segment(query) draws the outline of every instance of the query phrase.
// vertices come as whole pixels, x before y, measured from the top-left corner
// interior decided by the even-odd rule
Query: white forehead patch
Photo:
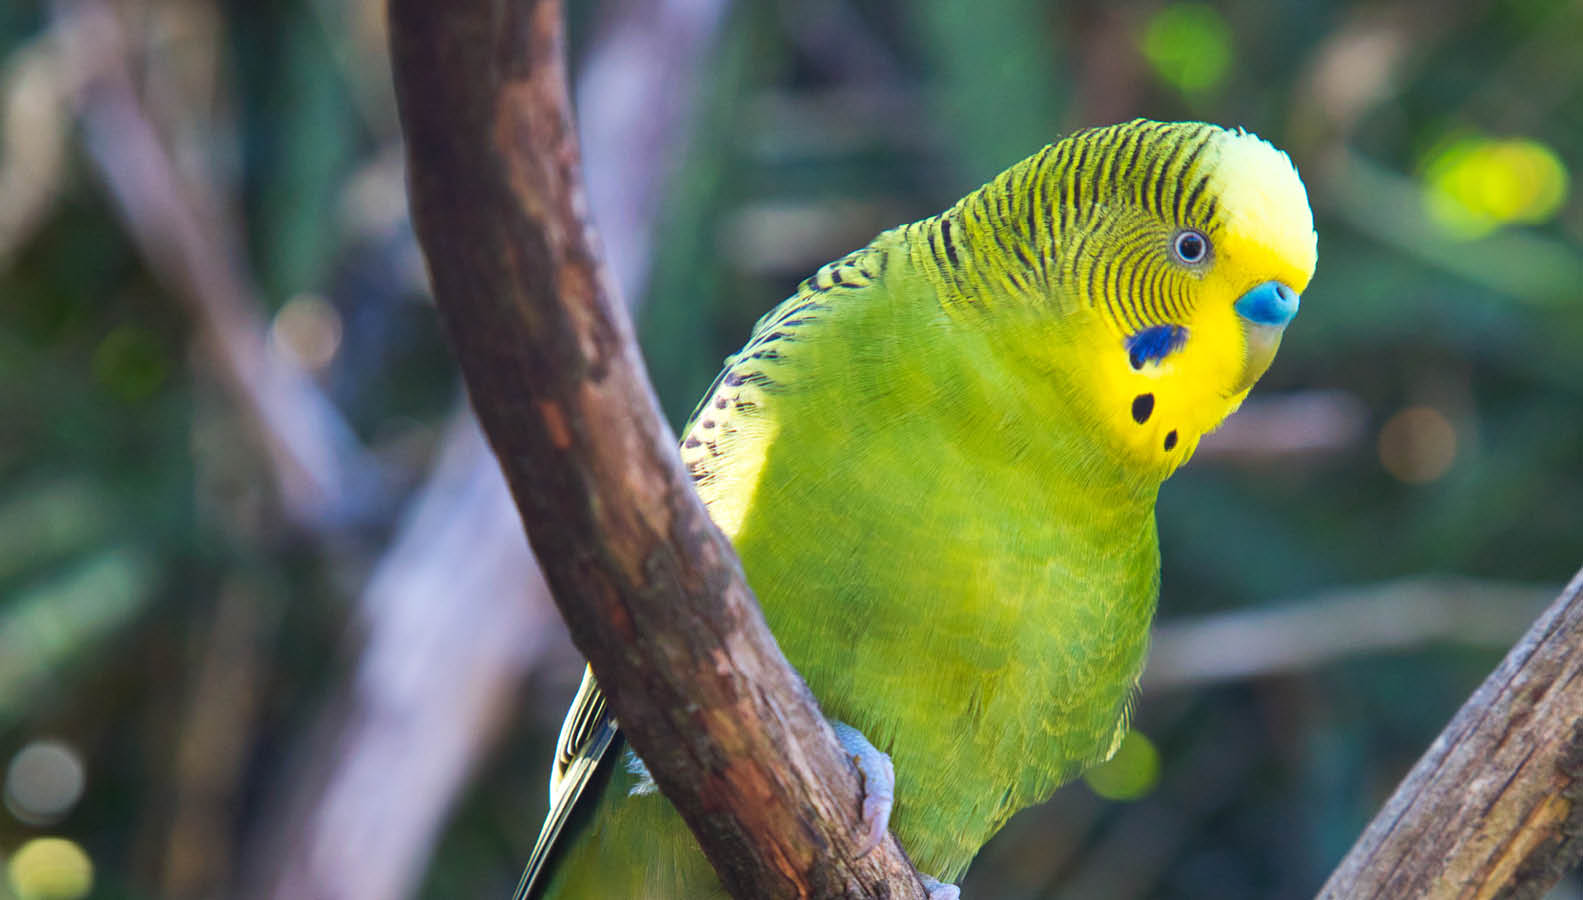
[[[1255,135],[1239,129],[1225,132],[1219,141],[1219,159],[1211,173],[1210,189],[1220,200],[1220,215],[1229,227],[1266,246],[1286,263],[1307,276],[1311,276],[1317,260],[1317,239],[1305,188],[1292,162],[1286,154]]]

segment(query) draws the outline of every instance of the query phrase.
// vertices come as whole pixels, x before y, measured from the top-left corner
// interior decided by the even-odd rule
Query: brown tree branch
[[[1457,714],[1393,794],[1322,889],[1320,898],[1538,898],[1583,856],[1583,575],[1581,571]]]
[[[481,422],[502,464],[535,549],[577,645],[589,657],[629,738],[648,763],[661,789],[687,820],[729,890],[738,897],[923,897],[922,886],[893,838],[866,856],[860,847],[859,782],[807,690],[777,651],[725,538],[714,528],[690,487],[648,385],[623,312],[612,296],[585,218],[564,74],[560,5],[552,0],[523,2],[392,0],[389,8],[393,71],[408,148],[414,225],[426,252],[436,299]]]

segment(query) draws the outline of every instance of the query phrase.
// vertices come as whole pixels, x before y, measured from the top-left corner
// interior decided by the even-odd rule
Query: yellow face
[[[1198,129],[1204,143],[1200,150],[1187,135],[1150,174],[1171,183],[1161,191],[1114,191],[1087,220],[1076,220],[1078,243],[1105,249],[1096,253],[1079,250],[1069,259],[1066,282],[1077,288],[1088,323],[1073,336],[1081,345],[1071,358],[1082,361],[1073,372],[1080,392],[1117,448],[1142,466],[1168,474],[1189,457],[1201,437],[1236,409],[1269,364],[1314,270],[1317,246],[1304,187],[1286,156],[1253,135],[1194,124],[1162,127],[1167,141],[1172,127]],[[1104,188],[1105,172],[1089,173]]]

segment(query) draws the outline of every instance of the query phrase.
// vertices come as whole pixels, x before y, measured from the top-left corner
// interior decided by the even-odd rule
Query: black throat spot
[[[1154,409],[1155,399],[1153,393],[1144,393],[1136,396],[1133,400],[1131,406],[1131,416],[1137,424],[1144,424],[1150,417]]]

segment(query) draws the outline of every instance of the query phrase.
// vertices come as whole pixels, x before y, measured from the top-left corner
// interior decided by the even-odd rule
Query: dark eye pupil
[[[1206,246],[1204,238],[1194,232],[1186,232],[1178,236],[1176,240],[1176,252],[1183,261],[1193,263],[1200,261],[1205,256]]]

